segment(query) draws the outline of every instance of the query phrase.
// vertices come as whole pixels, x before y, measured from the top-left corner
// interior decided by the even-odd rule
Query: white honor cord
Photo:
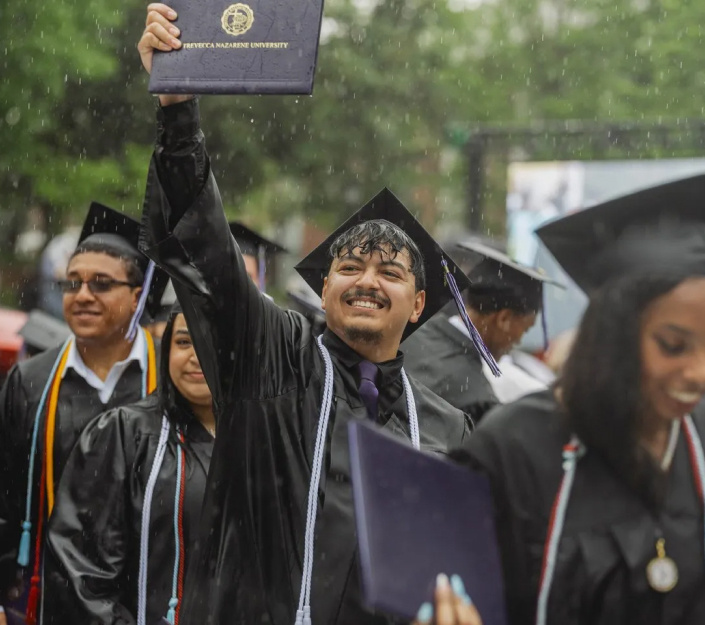
[[[317,344],[325,365],[325,377],[313,460],[309,487],[307,516],[304,543],[304,558],[299,603],[295,621],[295,625],[311,625],[311,610],[310,606],[314,549],[314,536],[317,512],[318,493],[324,454],[326,433],[332,404],[334,381],[333,367],[329,352],[323,344],[322,335],[317,338]],[[408,378],[402,368],[401,374],[405,393],[407,397],[407,408],[409,415],[411,439],[415,448],[420,449],[420,442],[418,420],[414,398]]]
[[[138,592],[137,625],[146,625],[147,570],[149,541],[149,531],[152,499],[156,482],[165,454],[170,426],[167,418],[163,416],[159,441],[145,491],[143,506],[141,525],[140,550],[138,581]]]
[[[661,461],[661,469],[667,472],[671,465],[677,444],[678,439],[678,435],[680,431],[680,420],[674,420],[671,426],[667,448]]]
[[[420,450],[420,436],[417,412],[413,392],[406,373],[402,367],[401,371],[401,375],[407,402],[407,407],[410,429],[410,438],[415,449]]]
[[[688,439],[697,469],[697,478],[699,482],[701,501],[705,519],[705,455],[701,441],[690,415],[687,415],[684,419],[684,425]],[[705,535],[705,522],[703,525],[703,531]]]
[[[546,545],[537,605],[536,625],[546,625],[548,600],[555,570],[556,558],[564,523],[568,503],[576,471],[578,458],[583,452],[582,445],[575,435],[563,449],[563,467],[564,473],[549,524],[548,536]]]

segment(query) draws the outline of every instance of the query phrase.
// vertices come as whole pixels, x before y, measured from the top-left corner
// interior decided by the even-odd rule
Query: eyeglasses
[[[99,294],[106,293],[119,286],[127,286],[133,288],[140,285],[135,285],[129,282],[106,278],[94,278],[89,280],[66,279],[57,281],[58,286],[64,294],[72,293],[74,294],[80,291],[84,282],[88,287],[89,291],[93,294]]]

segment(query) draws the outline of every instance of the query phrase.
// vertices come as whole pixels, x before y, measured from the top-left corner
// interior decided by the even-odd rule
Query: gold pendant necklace
[[[676,585],[678,581],[678,568],[674,561],[666,555],[664,538],[659,538],[656,543],[657,556],[648,563],[646,570],[646,574],[649,585],[657,592],[666,593],[672,590]]]

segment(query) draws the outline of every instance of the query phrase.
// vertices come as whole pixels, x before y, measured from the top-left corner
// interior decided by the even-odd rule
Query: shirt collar
[[[137,361],[143,372],[147,370],[148,365],[147,360],[147,356],[146,341],[144,335],[144,331],[138,331],[127,358],[114,364],[111,370],[117,367],[124,368],[132,361]],[[62,380],[66,373],[69,369],[73,369],[76,373],[88,381],[93,377],[95,377],[95,373],[89,369],[82,359],[76,345],[76,338],[73,334],[69,350],[69,352],[64,370],[62,374]]]
[[[339,362],[347,369],[355,372],[356,378],[358,374],[357,370],[357,366],[364,358],[356,352],[331,330],[327,328],[324,332],[323,337],[324,343],[334,357]],[[383,388],[387,385],[399,380],[402,367],[403,367],[403,354],[398,350],[396,358],[380,363],[375,363],[379,371],[379,376],[377,382],[378,388]]]

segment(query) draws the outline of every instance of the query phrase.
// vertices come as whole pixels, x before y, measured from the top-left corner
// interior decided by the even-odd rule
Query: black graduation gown
[[[9,586],[13,584],[17,571],[16,557],[25,511],[27,475],[35,415],[45,386],[62,347],[57,347],[39,354],[14,366],[0,394],[0,491],[0,561],[1,605]],[[96,416],[107,409],[136,401],[141,398],[143,374],[138,362],[132,361],[121,376],[107,404],[102,403],[96,390],[72,369],[68,369],[60,387],[57,409],[54,452],[54,479],[57,486],[69,454],[84,427]],[[43,437],[40,437],[34,471],[32,535],[29,566],[25,569],[30,575],[33,568],[38,494],[44,448]]]
[[[705,560],[703,538],[703,506],[697,494],[685,438],[682,429],[668,479],[668,492],[656,519],[642,500],[632,492],[596,453],[588,451],[578,462],[573,490],[569,500],[548,607],[548,625],[695,625],[705,623]],[[562,477],[562,449],[571,436],[560,416],[551,391],[543,391],[492,411],[479,426],[465,447],[470,463],[484,471],[491,481],[511,625],[530,625],[534,623],[543,553],[549,517]],[[681,577],[676,587],[665,595],[649,588],[645,572],[648,562],[656,556],[655,542],[657,527],[662,529],[667,555],[676,561]],[[700,437],[705,437],[705,417],[693,417]]]
[[[47,555],[45,613],[59,612],[66,615],[59,623],[89,625],[131,625],[136,623],[141,527],[145,491],[160,437],[162,414],[157,396],[153,394],[140,402],[104,413],[91,422],[81,435],[65,467],[48,533],[50,551]],[[173,427],[169,435],[166,452],[155,485],[150,521],[147,584],[147,625],[153,625],[167,614],[171,596],[175,553],[174,516],[178,443]],[[197,532],[206,480],[214,440],[195,419],[184,430],[186,456],[183,519],[186,570],[191,563],[190,546]]]
[[[197,560],[188,579],[182,625],[270,623],[292,625],[296,612],[301,581],[307,499],[325,369],[308,321],[298,313],[283,310],[261,295],[247,275],[241,255],[230,234],[194,115],[194,102],[161,111],[166,123],[150,169],[144,219],[148,236],[143,249],[172,276],[201,364],[214,397],[218,431],[207,489]],[[347,422],[366,418],[366,410],[357,390],[358,382],[353,370],[360,358],[332,333],[324,334],[334,362],[335,388],[320,490],[313,573],[312,622],[319,625],[385,623],[386,619],[368,614],[361,608],[349,468]],[[462,413],[412,379],[423,448],[444,452],[469,435],[470,423]],[[407,409],[399,373],[401,357],[380,367],[380,424],[398,436],[409,437]],[[177,207],[182,194],[174,193],[174,186],[184,189],[190,179],[197,196]],[[205,175],[203,187],[195,182],[201,164]]]
[[[481,359],[470,338],[451,324],[448,317],[442,312],[433,317],[406,340],[402,346],[405,356],[405,365],[408,372],[455,407],[465,412],[477,423],[488,410],[499,403],[483,371]]]

